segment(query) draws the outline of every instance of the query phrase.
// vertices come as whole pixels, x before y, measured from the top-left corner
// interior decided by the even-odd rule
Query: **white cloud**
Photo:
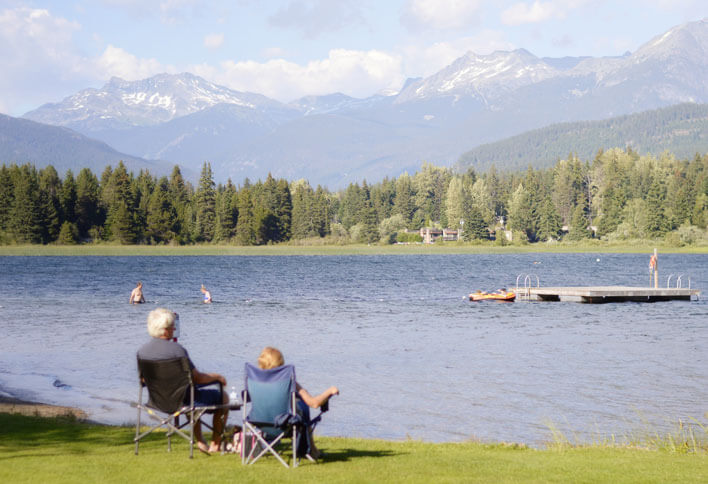
[[[283,58],[287,56],[288,52],[287,50],[280,47],[270,47],[262,50],[262,55],[267,58]]]
[[[516,3],[501,13],[501,20],[506,25],[514,26],[529,23],[537,23],[548,19],[559,14],[558,9],[550,2],[541,2],[537,0],[531,4],[523,3]]]
[[[305,38],[315,38],[326,32],[335,32],[352,25],[364,23],[362,12],[362,5],[360,0],[291,0],[268,19],[271,25],[283,28],[299,30]]]
[[[551,19],[562,19],[566,17],[570,11],[581,8],[589,3],[597,2],[597,0],[553,0],[545,1],[535,0],[531,3],[521,2],[512,5],[501,13],[501,20],[504,25],[515,26],[525,24],[542,22]]]
[[[210,8],[212,2],[205,0],[101,0],[101,3],[107,6],[117,8],[129,13],[131,15],[139,17],[151,17],[155,16],[160,18],[161,22],[169,24],[185,21],[194,15],[206,9]]]
[[[219,34],[210,34],[205,36],[204,41],[204,46],[211,49],[216,49],[222,46],[224,39],[224,34],[223,33]]]
[[[275,59],[262,63],[251,61],[236,62],[228,61],[221,63],[218,68],[207,65],[195,66],[192,71],[217,83],[242,91],[257,92],[282,101],[290,101],[305,95],[341,92],[356,97],[366,97],[379,90],[394,87],[398,88],[404,79],[401,73],[402,61],[400,57],[376,50],[366,51],[357,51],[341,49],[335,49],[330,51],[326,59],[311,61],[305,65],[301,65],[281,59]]]
[[[172,73],[176,72],[175,68],[171,66],[161,64],[156,59],[141,59],[131,54],[120,48],[109,45],[102,54],[91,67],[95,67],[95,72],[98,78],[105,79],[115,76],[127,80],[137,80],[147,78],[157,74],[165,72]]]
[[[404,6],[401,19],[403,24],[413,30],[426,29],[444,30],[449,29],[462,29],[476,23],[479,10],[482,4],[481,0],[407,0]]]
[[[41,102],[46,102],[49,96],[66,88],[77,76],[85,60],[73,45],[73,34],[80,29],[79,25],[62,18],[52,16],[48,10],[23,8],[0,10],[0,59],[2,59],[2,74],[0,78],[0,103],[5,111],[14,115],[18,114],[16,110],[32,108]]]

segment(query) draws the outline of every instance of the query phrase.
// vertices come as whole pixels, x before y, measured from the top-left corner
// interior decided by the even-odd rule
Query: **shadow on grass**
[[[54,445],[72,444],[75,452],[80,453],[95,445],[110,446],[120,446],[132,440],[130,429],[116,427],[106,431],[96,432],[96,427],[109,428],[104,426],[83,422],[72,417],[63,416],[55,417],[44,417],[4,414],[0,414],[0,446],[11,449],[18,450],[42,446],[48,447]]]
[[[366,450],[347,448],[346,449],[328,450],[325,451],[322,461],[323,463],[346,462],[356,459],[365,458],[375,458],[390,457],[402,454],[401,452],[395,452],[391,450]]]

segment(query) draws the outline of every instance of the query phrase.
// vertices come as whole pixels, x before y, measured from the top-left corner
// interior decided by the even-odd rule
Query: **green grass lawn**
[[[588,241],[581,243],[559,243],[551,244],[541,243],[524,245],[498,246],[490,242],[477,244],[460,243],[395,245],[369,245],[361,244],[339,245],[304,245],[282,244],[259,246],[242,246],[207,244],[179,246],[120,245],[100,244],[70,245],[8,245],[0,246],[0,256],[200,256],[223,255],[380,255],[473,254],[486,253],[502,254],[525,253],[574,253],[578,252],[601,253],[653,253],[654,248],[658,248],[659,253],[708,253],[708,246],[670,247],[650,241],[629,241],[625,243],[609,243],[597,241]]]
[[[140,447],[139,455],[134,455],[133,428],[93,425],[66,418],[45,418],[0,414],[0,481],[9,483],[26,482],[70,482],[74,483],[133,482],[149,483],[164,482],[341,482],[482,482],[487,483],[532,482],[665,483],[708,483],[708,456],[705,451],[683,452],[607,447],[561,447],[545,450],[537,450],[513,445],[469,443],[432,444],[415,441],[396,442],[364,439],[318,437],[318,445],[326,454],[325,460],[317,465],[305,461],[296,469],[285,469],[272,456],[245,468],[235,454],[205,456],[196,451],[194,459],[189,460],[187,442],[173,439],[173,450],[168,454],[164,434],[151,435]]]

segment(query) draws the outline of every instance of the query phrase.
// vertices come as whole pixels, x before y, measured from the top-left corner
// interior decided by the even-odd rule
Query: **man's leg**
[[[218,451],[220,447],[222,436],[228,416],[228,409],[224,409],[222,410],[218,410],[214,412],[213,421],[213,430],[212,441],[209,448],[210,452]],[[222,404],[228,404],[229,398],[226,392],[222,392]]]

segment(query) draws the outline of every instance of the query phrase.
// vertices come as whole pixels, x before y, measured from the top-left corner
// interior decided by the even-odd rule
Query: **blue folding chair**
[[[298,431],[308,432],[302,428],[303,422],[297,413],[295,368],[291,365],[285,365],[269,370],[263,370],[246,362],[245,369],[245,383],[243,411],[242,452],[242,464],[253,464],[267,453],[271,453],[286,467],[290,467],[277,448],[283,438],[292,438],[292,467],[298,467],[297,451]]]

